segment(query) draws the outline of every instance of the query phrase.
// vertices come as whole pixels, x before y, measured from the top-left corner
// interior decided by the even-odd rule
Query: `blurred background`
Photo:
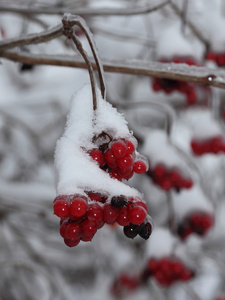
[[[91,30],[102,60],[132,67],[151,62],[169,63],[167,71],[172,73],[178,64],[189,65],[188,71],[193,77],[198,70],[194,67],[203,66],[224,73],[225,59],[225,6],[223,0],[176,0],[172,1],[144,0],[53,0],[44,1],[34,0],[0,1],[0,191],[0,300],[71,299],[121,299],[158,300],[173,299],[220,300],[225,299],[225,232],[224,225],[225,201],[225,144],[224,129],[225,113],[224,90],[191,82],[137,75],[123,74],[120,69],[114,73],[106,72],[107,100],[123,114],[139,143],[138,151],[146,155],[150,163],[149,174],[136,175],[127,183],[144,194],[154,225],[153,235],[146,241],[137,237],[133,240],[125,237],[121,226],[104,225],[91,242],[82,242],[76,247],[70,248],[65,245],[59,233],[59,219],[53,214],[52,203],[56,195],[56,185],[54,165],[54,153],[57,140],[62,136],[73,93],[89,82],[88,70],[69,67],[32,64],[5,59],[1,51],[1,45],[6,41],[33,33],[38,34],[60,23],[64,12],[79,12]],[[65,58],[78,53],[66,37],[60,36],[45,43],[19,46],[5,51],[40,57],[61,55]],[[76,33],[90,57],[91,52],[84,34],[77,28]],[[153,269],[152,262],[157,261],[157,270]],[[159,7],[152,12],[148,7]]]

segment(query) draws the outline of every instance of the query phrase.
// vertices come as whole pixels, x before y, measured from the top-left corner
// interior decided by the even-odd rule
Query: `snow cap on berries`
[[[111,178],[109,174],[102,170],[93,160],[89,155],[87,151],[96,147],[92,138],[104,131],[110,134],[115,138],[119,138],[132,139],[133,137],[128,128],[127,123],[123,116],[110,104],[102,99],[99,89],[97,92],[97,110],[93,111],[92,94],[90,85],[86,85],[73,96],[71,109],[68,115],[67,123],[64,134],[57,143],[55,153],[55,163],[57,175],[57,190],[58,194],[65,194],[65,195],[78,193],[83,194],[85,190],[108,193],[111,196],[118,195],[125,195],[128,197],[141,197],[140,193],[136,190],[115,179]]]

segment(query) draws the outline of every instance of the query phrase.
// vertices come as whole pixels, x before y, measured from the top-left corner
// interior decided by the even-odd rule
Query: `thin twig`
[[[71,39],[73,39],[72,40],[76,46],[77,50],[79,51],[83,58],[85,62],[89,73],[91,84],[93,100],[93,110],[95,111],[97,108],[97,98],[95,81],[93,68],[89,58],[81,43],[78,38],[77,38],[71,25],[69,19],[68,21],[67,16],[64,16],[62,20],[64,31],[63,29],[63,34],[67,37]]]
[[[104,72],[120,73],[134,75],[149,76],[153,77],[170,79],[196,83],[225,89],[225,75],[224,71],[196,66],[190,66],[183,64],[164,63],[139,60],[130,60],[124,61],[108,60],[102,59]],[[8,59],[12,61],[20,62],[39,65],[45,65],[62,66],[86,69],[87,67],[85,63],[80,57],[76,56],[55,55],[33,54],[14,51],[6,51],[1,53],[0,52],[0,57]],[[93,69],[97,69],[94,61],[92,61]]]
[[[68,19],[69,23],[70,21],[71,26],[76,25],[80,27],[84,33],[87,39],[91,49],[96,65],[98,73],[100,86],[102,98],[105,99],[105,89],[106,91],[105,85],[106,87],[103,74],[103,70],[102,66],[100,62],[100,59],[98,55],[97,47],[96,47],[94,39],[92,38],[92,34],[89,29],[84,19],[79,16],[67,15],[64,16]]]
[[[81,15],[100,16],[98,15],[105,16],[123,16],[132,15],[147,14],[157,10],[168,4],[169,0],[165,1],[161,1],[156,5],[149,4],[141,7],[137,6],[133,7],[117,8],[87,8],[69,9],[70,13],[76,15]],[[32,8],[28,8],[22,5],[18,6],[3,5],[3,3],[0,7],[0,12],[5,12],[25,14],[46,14],[50,15],[57,14],[61,14],[63,15],[68,8],[66,7],[46,7]]]
[[[46,42],[55,38],[61,35],[62,35],[62,30],[63,26],[60,24],[52,28],[46,30],[38,34],[37,33],[33,34],[29,34],[19,38],[5,40],[0,42],[0,54],[2,50],[3,51],[16,47],[21,46],[33,44],[37,44]]]
[[[206,53],[209,48],[209,42],[203,37],[201,33],[191,21],[187,20],[185,16],[185,12],[181,11],[177,5],[171,0],[170,1],[170,5],[174,12],[183,20],[185,20],[185,24],[189,27],[195,36],[205,45],[206,51]]]

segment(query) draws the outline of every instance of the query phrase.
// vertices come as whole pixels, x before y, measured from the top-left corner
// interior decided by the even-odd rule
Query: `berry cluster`
[[[116,278],[112,285],[111,290],[112,295],[116,296],[117,297],[121,297],[121,296],[134,291],[139,287],[140,281],[138,277],[132,276],[125,273],[121,273],[118,278]]]
[[[225,296],[220,296],[215,299],[216,300],[225,300]]]
[[[154,168],[149,170],[147,174],[151,177],[152,181],[161,188],[166,191],[168,191],[172,189],[180,190],[182,188],[190,189],[192,187],[193,183],[191,179],[190,178],[186,178],[176,169],[167,169],[165,165],[161,164],[157,164]]]
[[[208,153],[215,153],[213,154],[224,153],[225,151],[225,144],[224,140],[222,136],[216,136],[216,137],[205,140],[199,141],[197,139],[193,139],[191,142],[191,147],[194,154],[198,156]]]
[[[219,67],[225,66],[225,52],[217,53],[216,53],[212,51],[211,51],[207,53],[206,58],[208,60],[214,61]]]
[[[154,278],[158,283],[159,284],[163,286],[168,287],[175,283],[179,281],[187,281],[191,279],[194,275],[194,272],[190,269],[185,266],[181,261],[175,258],[165,257],[164,258],[158,259],[153,258],[148,261],[147,266],[142,275],[143,280],[145,280],[152,276],[154,277]]]
[[[123,179],[128,180],[132,177],[134,173],[139,174],[145,173],[148,168],[148,164],[146,159],[139,155],[138,157],[135,151],[136,147],[132,141],[128,140],[119,139],[117,140],[113,140],[107,143],[101,144],[99,148],[95,148],[89,151],[89,155],[91,156],[93,160],[97,162],[100,168],[109,173],[111,177],[116,179],[122,182]]]
[[[195,233],[201,236],[204,236],[213,225],[214,221],[214,220],[213,216],[207,213],[200,212],[196,212],[187,217],[177,228],[177,232],[181,239],[183,239],[187,238],[190,234]]]
[[[196,85],[193,83],[178,80],[159,78],[153,78],[152,85],[153,90],[156,92],[163,91],[167,94],[170,94],[175,91],[179,92],[186,95],[187,103],[189,104],[193,104],[197,101]],[[194,59],[186,57],[175,57],[173,60],[165,59],[160,60],[160,62],[166,63],[170,62],[175,63],[185,63],[189,65],[196,65]]]
[[[110,203],[108,197],[92,192],[87,192],[87,196],[76,194],[78,195],[61,195],[56,197],[53,203],[54,213],[61,218],[60,225],[60,233],[63,238],[66,245],[72,247],[78,245],[80,241],[91,241],[96,232],[105,224],[110,224],[117,223],[122,226],[124,226],[125,234],[127,236],[125,228],[131,226],[138,227],[140,236],[145,239],[148,239],[151,233],[152,226],[147,220],[147,206],[143,200],[137,197],[135,198],[122,196],[115,196],[111,198]]]

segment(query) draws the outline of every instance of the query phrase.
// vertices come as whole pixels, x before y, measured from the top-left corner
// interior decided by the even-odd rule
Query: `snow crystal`
[[[122,115],[106,101],[101,98],[99,89],[97,92],[97,110],[93,112],[92,95],[90,85],[86,85],[74,95],[65,131],[62,137],[57,143],[55,154],[55,161],[57,177],[57,188],[58,194],[72,194],[79,193],[83,194],[84,190],[108,193],[112,196],[123,194],[127,196],[141,196],[138,191],[115,179],[111,178],[109,174],[99,168],[99,166],[92,160],[87,151],[96,147],[92,140],[93,136],[97,136],[103,131],[112,134],[114,138],[130,138],[131,134],[127,126],[127,123]]]

